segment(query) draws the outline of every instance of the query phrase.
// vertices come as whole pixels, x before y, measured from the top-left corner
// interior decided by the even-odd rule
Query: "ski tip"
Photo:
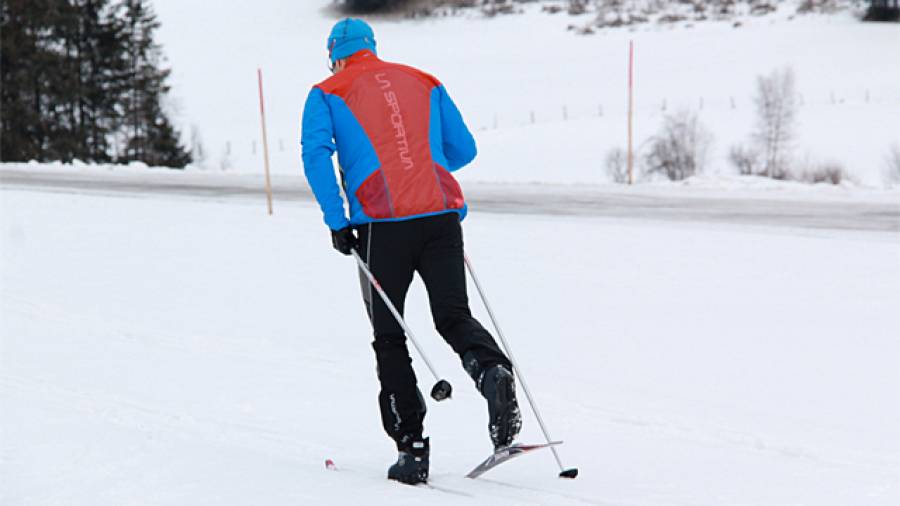
[[[337,469],[332,459],[326,459],[325,461],[325,465],[326,469],[331,470],[337,470]]]
[[[561,478],[575,479],[578,475],[578,469],[576,468],[572,468],[564,470],[559,474],[560,479]]]
[[[564,441],[551,441],[547,443],[527,444],[519,443],[515,443],[509,446],[505,447],[495,448],[495,452],[500,451],[507,449],[517,449],[530,450],[537,449],[562,445]]]

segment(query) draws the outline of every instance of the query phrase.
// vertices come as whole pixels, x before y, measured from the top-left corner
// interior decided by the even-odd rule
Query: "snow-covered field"
[[[739,29],[721,21],[674,27],[645,25],[579,37],[564,29],[585,19],[539,13],[535,4],[525,14],[487,20],[474,15],[413,21],[373,20],[382,57],[422,67],[441,77],[476,132],[481,156],[459,174],[473,209],[465,225],[468,250],[543,411],[564,462],[582,470],[576,481],[561,481],[550,453],[525,456],[473,481],[461,477],[489,452],[485,407],[450,350],[433,332],[423,287],[416,281],[406,304],[409,320],[439,371],[456,386],[453,401],[429,405],[433,490],[387,482],[384,471],[396,456],[378,421],[371,338],[352,261],[335,253],[301,174],[297,143],[300,110],[309,87],[327,74],[324,40],[335,18],[323,8],[329,1],[156,0],[162,42],[173,66],[173,106],[187,135],[194,126],[206,147],[207,159],[186,171],[57,164],[3,164],[0,177],[0,505],[501,504],[889,506],[900,502],[900,188],[880,189],[888,146],[900,143],[900,24],[860,24],[848,14],[746,18]],[[753,126],[752,94],[755,76],[792,65],[802,97],[794,160],[801,165],[834,160],[845,165],[857,183],[826,187],[731,176],[724,156]],[[625,145],[625,56],[630,38],[637,47],[637,144],[652,136],[665,111],[693,108],[715,136],[709,174],[683,182],[609,186],[601,163],[608,149]],[[264,70],[276,201],[275,216],[263,213],[256,66]],[[529,412],[521,440],[542,439]],[[488,319],[473,292],[473,309],[486,324]],[[431,381],[416,358],[422,383]],[[330,457],[340,471],[324,469]]]
[[[889,147],[900,142],[900,25],[861,23],[848,13],[790,17],[797,5],[786,1],[778,13],[763,18],[745,17],[739,29],[725,21],[673,26],[641,25],[637,28],[605,30],[591,36],[576,36],[565,27],[587,23],[587,17],[539,13],[539,4],[525,5],[526,14],[486,19],[476,15],[420,20],[373,20],[381,57],[422,67],[442,79],[477,134],[481,155],[460,177],[465,181],[582,183],[607,181],[602,161],[609,149],[626,145],[626,76],[628,40],[634,40],[636,56],[635,136],[638,147],[656,132],[664,113],[684,108],[695,110],[714,138],[708,171],[728,174],[727,150],[735,143],[746,142],[755,120],[752,102],[756,76],[787,66],[793,66],[801,99],[793,165],[799,169],[825,162],[840,162],[859,183],[881,187]],[[222,0],[213,8],[199,0],[155,0],[161,22],[160,37],[173,68],[173,93],[186,134],[194,124],[204,141],[209,169],[262,171],[262,159],[255,68],[264,69],[273,171],[299,172],[298,140],[301,109],[310,86],[328,75],[324,40],[336,18],[324,9],[330,1],[270,0],[266,2]]]
[[[417,281],[409,297],[408,316],[436,367],[457,387],[453,401],[430,405],[426,428],[432,439],[432,481],[439,490],[403,486],[383,479],[394,452],[377,418],[374,360],[353,262],[332,251],[317,208],[305,203],[282,203],[271,218],[258,201],[191,200],[160,195],[140,199],[6,189],[0,192],[0,499],[3,505],[494,504],[711,505],[894,505],[900,502],[900,244],[897,234],[562,217],[473,213],[466,222],[467,246],[555,438],[567,441],[560,451],[563,461],[582,470],[577,481],[559,480],[550,453],[522,457],[475,481],[461,477],[489,451],[483,402],[449,350],[432,331],[423,289]],[[540,440],[535,420],[528,415],[522,440]],[[325,471],[324,459],[334,459],[340,472]],[[421,381],[430,383],[418,360]]]

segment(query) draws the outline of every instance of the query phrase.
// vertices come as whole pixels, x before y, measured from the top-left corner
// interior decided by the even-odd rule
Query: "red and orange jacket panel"
[[[348,58],[344,69],[313,87],[308,96],[303,113],[301,141],[304,171],[324,215],[324,221],[332,230],[378,221],[396,221],[456,211],[464,219],[467,209],[460,186],[450,173],[469,163],[476,156],[476,145],[457,108],[438,79],[412,67],[381,61],[372,51],[362,50]],[[337,150],[343,189],[349,203],[349,219],[330,158]]]

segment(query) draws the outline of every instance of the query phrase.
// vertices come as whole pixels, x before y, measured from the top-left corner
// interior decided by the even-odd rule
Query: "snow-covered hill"
[[[684,108],[695,110],[714,135],[710,172],[731,172],[725,155],[732,144],[746,140],[755,119],[751,100],[756,76],[784,66],[793,66],[802,100],[794,159],[801,166],[828,161],[839,161],[862,184],[881,185],[886,156],[892,143],[900,144],[900,25],[860,23],[849,11],[792,17],[792,10],[761,17],[747,16],[736,29],[731,21],[662,25],[654,23],[599,31],[591,36],[578,36],[566,29],[573,17],[541,13],[539,4],[525,4],[525,14],[485,18],[479,14],[409,20],[373,19],[382,57],[423,67],[442,78],[476,132],[482,156],[461,174],[463,180],[529,182],[606,182],[602,161],[608,149],[626,145],[625,90],[628,40],[634,40],[636,55],[636,134],[639,145],[655,132],[664,113]],[[328,75],[324,39],[335,21],[326,1],[277,1],[253,3],[225,0],[212,9],[202,1],[156,0],[162,24],[160,34],[174,69],[174,95],[186,131],[195,124],[205,143],[208,167],[258,172],[262,166],[256,83],[256,66],[264,70],[273,161],[276,171],[300,172],[297,141],[300,111],[309,87]]]

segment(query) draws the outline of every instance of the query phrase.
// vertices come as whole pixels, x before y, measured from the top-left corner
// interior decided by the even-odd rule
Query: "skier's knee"
[[[405,334],[399,333],[391,333],[389,334],[376,334],[372,346],[376,354],[386,353],[403,352],[407,351]]]
[[[435,329],[444,337],[450,336],[463,335],[471,333],[472,327],[472,320],[471,315],[466,312],[456,311],[441,316],[435,319]]]

